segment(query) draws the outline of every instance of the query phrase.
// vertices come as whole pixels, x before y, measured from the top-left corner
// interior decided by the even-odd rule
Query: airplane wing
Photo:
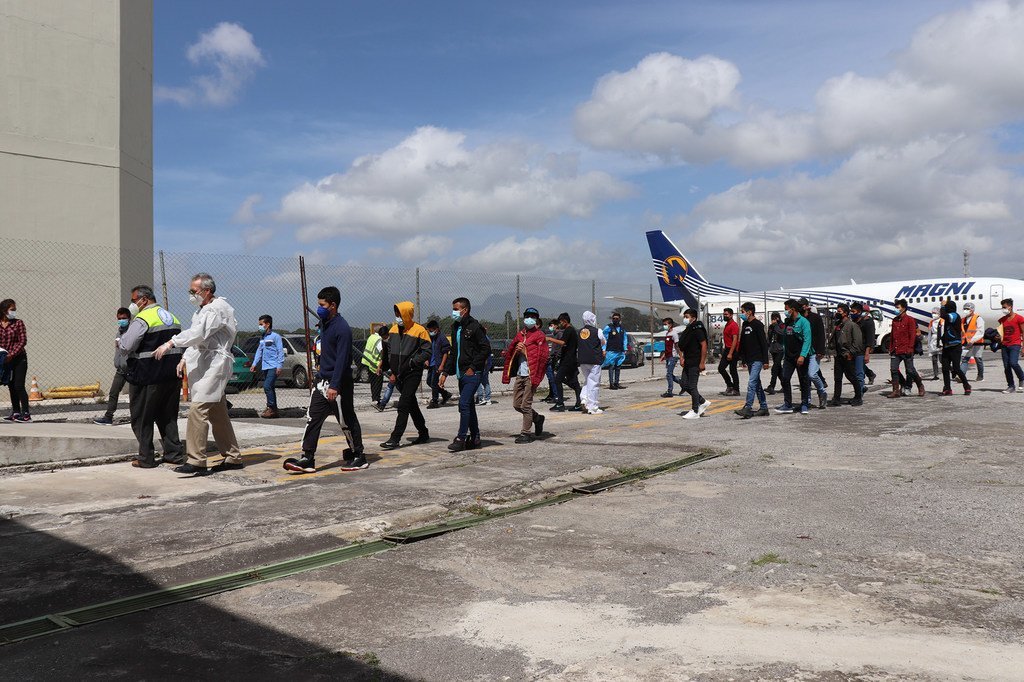
[[[686,306],[679,303],[657,302],[656,300],[653,304],[656,313],[667,317],[674,317],[680,315],[681,310]],[[651,303],[649,300],[636,299],[617,296],[604,296],[605,299],[632,304],[643,310],[649,310]]]

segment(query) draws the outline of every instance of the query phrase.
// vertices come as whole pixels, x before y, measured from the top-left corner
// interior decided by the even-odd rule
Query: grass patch
[[[473,504],[475,505],[470,505],[461,509],[461,511],[478,516],[490,516],[493,512],[488,508],[479,504]]]
[[[769,462],[774,461],[775,458],[772,455],[768,454],[763,454],[758,458],[762,462]]]
[[[750,563],[754,566],[764,566],[770,564],[789,564],[788,560],[787,560],[776,553],[766,553],[755,559],[752,559]]]
[[[996,595],[1000,595],[1002,594],[999,590],[988,588],[982,588],[975,590],[985,594]]]
[[[639,466],[633,467],[616,467],[616,470],[623,476],[630,476],[644,471],[649,467]]]

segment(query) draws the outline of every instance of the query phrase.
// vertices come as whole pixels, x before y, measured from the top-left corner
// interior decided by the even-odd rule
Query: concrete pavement
[[[605,415],[548,414],[549,440],[518,446],[511,442],[519,421],[506,400],[480,410],[486,448],[457,456],[445,450],[458,416],[452,407],[426,412],[435,443],[378,454],[367,471],[344,473],[330,466],[312,476],[287,476],[279,467],[295,444],[249,448],[247,469],[197,479],[179,477],[165,468],[142,472],[120,464],[0,477],[3,546],[8,558],[0,587],[0,615],[8,622],[321,550],[381,533],[552,494],[574,482],[669,460],[704,447],[728,450],[727,456],[639,484],[510,517],[389,552],[212,597],[0,648],[0,659],[31,676],[59,679],[155,673],[209,677],[246,673],[375,679],[1015,679],[1024,665],[1024,625],[1019,448],[1006,444],[1007,429],[1020,422],[1021,398],[982,388],[970,396],[887,399],[869,392],[867,406],[741,421],[730,414],[739,401],[717,397],[718,379],[704,378],[713,414],[693,423],[679,420],[680,400],[661,400],[662,383],[634,383],[622,392],[601,391]],[[394,413],[361,412],[368,445],[385,439]],[[333,435],[323,445],[321,464],[340,454],[341,438]]]

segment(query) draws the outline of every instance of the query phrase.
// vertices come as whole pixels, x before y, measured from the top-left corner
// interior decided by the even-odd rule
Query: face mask
[[[553,333],[555,330],[555,326],[554,328],[553,326],[548,328],[549,330],[549,332]]]
[[[618,326],[620,325],[620,320],[616,319],[613,319],[612,321],[612,325],[617,327]]]
[[[1002,311],[1005,315],[1011,315],[1013,312],[1013,310],[1009,308],[1003,308]],[[9,315],[10,317],[10,312]]]
[[[8,310],[7,315],[8,319],[12,321],[17,319],[17,315],[16,311],[12,310]]]
[[[685,327],[690,325],[692,322],[690,319],[684,318],[683,322],[683,326]]]
[[[852,313],[851,316],[853,320],[858,320],[861,316],[862,313]]]
[[[451,313],[452,318],[454,321],[458,321],[461,319],[461,315],[460,311],[456,310],[452,310],[452,315]]]
[[[396,317],[395,319],[395,323],[400,327],[404,327],[404,320],[400,317]]]
[[[437,332],[432,331],[428,332],[428,333],[431,338],[433,338],[437,336]]]
[[[669,328],[667,324],[663,324],[662,326],[662,330],[665,331],[667,331]]]
[[[319,319],[325,321],[329,318],[330,310],[323,306],[318,306],[316,313]]]
[[[197,307],[201,306],[202,302],[201,297],[197,294],[189,294],[189,300],[191,304]]]
[[[533,318],[524,318],[524,324],[528,327],[532,328],[536,326],[537,322],[537,320]]]
[[[128,308],[132,317],[136,316],[140,312],[140,308],[135,302],[131,302]]]
[[[740,312],[739,317],[741,321],[745,321],[747,320],[747,316],[745,313],[741,313]]]
[[[118,319],[117,322],[119,329],[123,331],[127,329],[130,323],[130,320],[122,319]]]

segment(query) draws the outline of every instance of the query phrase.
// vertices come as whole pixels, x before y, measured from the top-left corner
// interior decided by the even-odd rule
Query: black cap
[[[536,308],[531,307],[526,309],[525,309],[523,313],[524,317],[532,315],[535,319],[540,317],[539,312]]]
[[[801,306],[805,306],[807,307],[811,306],[809,301],[806,297],[803,297],[798,300]]]

